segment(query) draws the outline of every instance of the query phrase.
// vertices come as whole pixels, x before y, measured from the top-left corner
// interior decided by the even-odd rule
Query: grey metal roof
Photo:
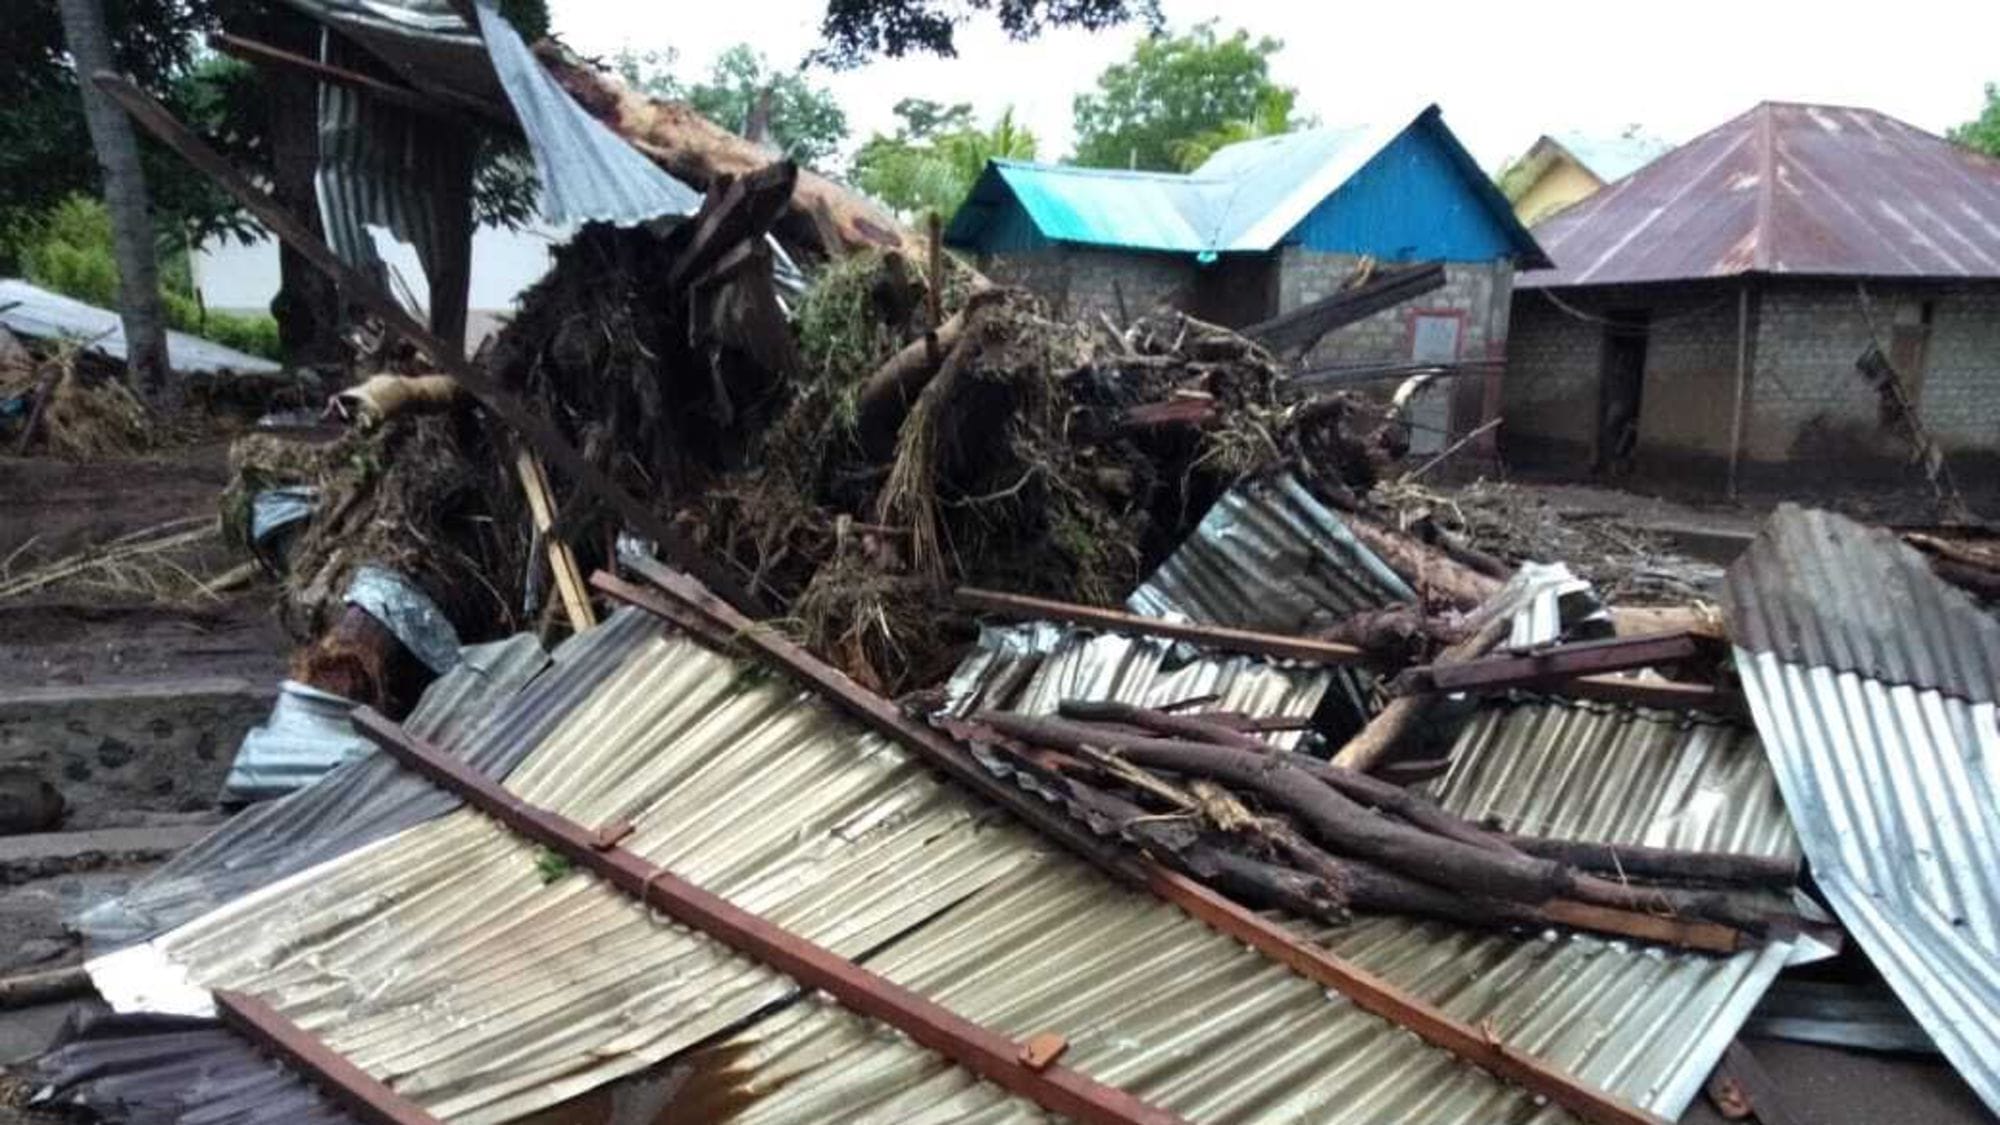
[[[0,324],[16,335],[35,339],[76,341],[86,350],[121,361],[127,356],[122,322],[118,314],[44,289],[22,279],[0,279]],[[278,363],[177,331],[166,333],[170,367],[181,373],[220,373],[271,374],[283,371]]]
[[[1777,512],[1746,556],[1728,573],[1726,601],[1745,693],[1820,888],[1834,911],[1942,1052],[1991,1109],[2000,1110],[2000,773],[2000,730],[1991,688],[1994,657],[1992,622],[1964,594],[1933,576],[1921,555],[1882,533],[1833,515],[1786,506]]]
[[[646,641],[513,772],[508,787],[583,823],[631,819],[633,851],[1011,1036],[1059,1027],[1072,1043],[1064,1062],[1181,1113],[1249,1121],[1370,1120],[1428,1106],[1430,1120],[1472,1123],[1567,1119],[1148,895],[1122,888],[940,780],[899,748],[865,732],[779,679],[678,640]],[[120,1006],[201,1004],[182,982],[251,989],[363,1067],[449,1121],[502,1122],[685,1054],[708,1037],[788,1000],[771,1029],[753,1021],[722,1051],[726,1102],[745,1119],[765,1121],[1041,1120],[1040,1113],[861,1018],[796,997],[790,981],[664,922],[585,874],[543,883],[532,846],[463,810],[299,875],[90,967],[104,993]],[[1099,638],[1088,646],[1162,692],[1217,683],[1214,673],[1167,670],[1169,645]],[[1242,661],[1228,677],[1230,698],[1289,711],[1313,706],[1295,671]],[[811,1039],[810,1051],[752,1067],[783,1027]],[[1037,674],[1063,675],[1063,662],[1042,663]]]
[[[1884,529],[1866,527],[1835,513],[1787,504],[1779,506],[1761,533],[1729,571],[1723,600],[1731,635],[1739,646],[1772,654],[1787,662],[1852,672],[1877,681],[1928,688],[1975,702],[1993,702],[2000,687],[2000,622],[1982,611],[1964,592],[1936,578],[1924,556]]]
[[[1249,482],[1231,490],[1209,510],[1195,530],[1126,601],[1131,612],[1152,616],[1176,616],[1197,622],[1276,632],[1294,632],[1332,623],[1358,612],[1414,600],[1415,594],[1406,583],[1352,536],[1337,515],[1320,502],[1293,476],[1286,474],[1273,480]]]
[[[1683,1110],[1767,987],[1785,965],[1825,954],[1811,943],[1782,941],[1727,957],[1638,946],[1583,934],[1498,932],[1399,917],[1375,917],[1314,935],[1344,957],[1474,1024],[1490,1018],[1506,1040],[1625,1099],[1671,1118]],[[1601,705],[1501,699],[1482,707],[1453,748],[1453,770],[1433,785],[1444,807],[1469,817],[1499,816],[1512,827],[1555,837],[1767,855],[1797,855],[1798,847],[1755,733],[1737,723]],[[987,631],[952,681],[947,697],[954,711],[983,707],[1045,712],[1067,697],[1098,698],[1157,704],[1193,697],[1204,682],[1223,698],[1203,707],[1297,715],[1310,708],[1311,695],[1278,683],[1310,685],[1325,669],[1287,668],[1241,657],[1175,662],[1144,657],[1166,645],[1031,624]],[[1350,1085],[1346,1094],[1358,1108],[1392,1106],[1408,1094],[1399,1074],[1384,1073],[1376,1085]],[[1478,1111],[1450,1093],[1402,1114],[1397,1119],[1479,1120]],[[1356,1049],[1378,1053],[1388,1048],[1369,1039]],[[1282,671],[1286,680],[1253,685]]]
[[[412,86],[448,106],[471,107],[514,117],[527,137],[540,182],[540,204],[544,218],[559,227],[597,220],[629,226],[659,216],[691,214],[700,207],[702,195],[658,166],[582,109],[542,66],[516,30],[485,0],[475,4],[481,28],[477,37],[445,0],[286,0],[294,7],[333,28],[374,55]],[[343,188],[336,198],[380,198],[387,186],[369,181]]]
[[[1527,288],[1636,283],[1722,277],[1751,273],[1854,277],[2000,278],[2000,162],[1874,110],[1766,101],[1535,226],[1534,235],[1555,262],[1555,268],[1524,273],[1516,283]]]
[[[94,954],[153,936],[248,893],[457,808],[456,799],[399,767],[392,759],[380,753],[338,766],[309,787],[244,810],[209,837],[137,883],[121,897],[109,900],[72,920]],[[518,638],[467,660],[431,686],[404,726],[463,757],[490,776],[505,776],[577,700],[589,692],[658,626],[647,616],[628,609],[564,643],[549,657],[531,637]]]

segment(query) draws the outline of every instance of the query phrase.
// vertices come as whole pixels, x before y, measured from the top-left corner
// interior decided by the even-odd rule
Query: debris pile
[[[433,370],[374,374],[326,403],[343,428],[250,434],[236,444],[223,519],[233,538],[284,579],[282,616],[301,642],[283,707],[237,760],[244,788],[271,801],[113,908],[128,946],[91,963],[117,1011],[225,1017],[298,1065],[297,1074],[128,1025],[82,1034],[42,1064],[47,1098],[102,1106],[104,1078],[185,1065],[183,1049],[228,1059],[202,1105],[301,1103],[300,1074],[393,1116],[519,1120],[582,1096],[647,1097],[646,1116],[723,1103],[774,1121],[887,1117],[881,1075],[950,1072],[954,1093],[895,1078],[945,1120],[1017,1110],[1123,1122],[1220,1112],[1212,1091],[1323,1116],[1462,1096],[1465,1119],[1530,1118],[1544,1105],[1627,1125],[1680,1115],[1781,967],[1833,957],[1849,926],[1951,1061],[1998,1104],[1994,1035],[2000,1000],[1978,966],[2000,904],[1969,864],[1996,834],[1989,770],[2000,626],[1938,574],[1991,574],[1982,541],[1930,533],[1916,540],[1785,507],[1729,574],[1727,618],[1678,573],[1651,573],[1657,542],[1568,521],[1503,485],[1433,492],[1403,467],[1407,430],[1393,401],[1286,385],[1293,371],[1260,342],[1177,312],[1071,322],[889,225],[833,185],[545,52],[543,62],[582,107],[707,195],[681,222],[583,228],[473,367],[433,342]],[[1297,333],[1443,282],[1434,270],[1357,283]],[[1840,829],[1866,820],[1937,878],[1903,879]],[[1605,1037],[1549,1034],[1572,1025],[1631,1035],[1615,1076],[1597,1076]],[[307,778],[244,760],[288,752],[310,741]],[[998,1027],[1090,1028],[1074,1050],[1056,1029],[1017,1044]]]

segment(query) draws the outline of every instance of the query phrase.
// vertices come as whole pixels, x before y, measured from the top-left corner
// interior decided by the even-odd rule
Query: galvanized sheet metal
[[[1834,515],[1782,507],[1728,576],[1725,602],[1747,698],[1821,890],[1842,921],[1924,1029],[1989,1107],[2000,1111],[2000,731],[1991,687],[1996,651],[1994,623],[1965,594],[1934,577],[1921,555],[1884,533]]]
[[[1759,998],[1786,963],[1817,955],[1799,942],[1779,942],[1726,957],[1648,947],[1576,933],[1499,933],[1400,917],[1376,917],[1316,936],[1342,955],[1475,1025],[1490,1018],[1507,1042],[1669,1118],[1684,1110]],[[1454,769],[1433,785],[1439,802],[1466,817],[1500,816],[1512,826],[1556,837],[1771,855],[1798,855],[1798,847],[1754,731],[1718,719],[1588,704],[1501,698],[1479,710],[1453,749]],[[1153,682],[1154,670],[1127,649],[1041,623],[987,634],[950,684],[952,708],[995,707],[1040,712],[1069,696],[1157,702],[1184,697]],[[1402,1066],[1424,1071],[1422,1062],[1383,1062],[1381,1070],[1342,1088],[1337,1104],[1358,1106],[1348,1118],[1321,1106],[1325,1120],[1409,1119],[1467,1121],[1507,1119],[1469,1094],[1426,1101],[1428,1087],[1403,1085]],[[1294,1074],[1318,1073],[1313,1044],[1302,1042],[1270,1063]],[[1283,697],[1255,714],[1299,714],[1308,703]],[[1224,688],[1218,707],[1237,709],[1243,688]],[[1430,1107],[1431,1114],[1394,1112],[1402,1104]],[[1364,1037],[1369,1052],[1391,1050]]]
[[[1231,490],[1209,510],[1195,530],[1126,601],[1133,613],[1273,632],[1300,632],[1368,610],[1414,600],[1415,594],[1404,581],[1354,538],[1337,516],[1292,476],[1287,474],[1270,481],[1250,482]]]
[[[1994,703],[1971,703],[1934,691],[1888,685],[1848,672],[1788,663],[1771,654],[1738,648],[1737,659],[1752,712],[1778,774],[1779,785],[1804,842],[1818,886],[1835,913],[1939,1048],[1989,1107],[2000,1113],[2000,765],[2000,730]]]
[[[589,222],[608,222],[627,227],[660,216],[693,214],[701,205],[702,194],[671,176],[583,110],[544,69],[512,26],[494,10],[490,0],[479,0],[478,14],[490,61],[532,149],[541,186],[542,215],[553,224],[565,226]]]
[[[866,733],[767,674],[677,641],[648,643],[528,759],[508,783],[516,793],[587,824],[632,820],[631,849],[811,939],[854,957],[965,1015],[1013,1034],[1058,1027],[1073,1043],[1065,1062],[1180,1111],[1247,1121],[1290,1120],[1301,1109],[1361,1122],[1387,1105],[1449,1107],[1440,1121],[1526,1121],[1540,1113],[1532,1099],[1402,1032],[1151,897],[1121,888],[938,780],[899,748]],[[238,902],[93,971],[114,1002],[174,994],[173,975],[253,990],[375,1075],[451,1121],[504,1121],[668,1059],[794,992],[790,982],[665,922],[585,875],[541,883],[534,850],[481,817],[463,812],[422,826]],[[908,1119],[1034,1118],[1033,1107],[977,1084],[873,1023],[820,1009],[804,1030],[817,1046],[804,1058],[776,1051],[811,1075],[749,1073],[748,1117],[805,1121],[906,1119],[897,1107],[925,1106]],[[1307,709],[1316,697],[1295,687],[1299,674],[1240,661],[1231,672],[1160,672],[1157,643],[1101,638],[1083,643],[1163,692],[1219,686],[1244,704]],[[753,1021],[722,1054],[761,1049],[765,1026]],[[1063,674],[1060,660],[1038,666],[1050,678]],[[1284,1056],[1283,1070],[1247,1064]]]
[[[233,899],[457,808],[459,802],[378,753],[335,768],[315,783],[283,797],[251,807],[125,892],[72,920],[95,955],[176,927]],[[559,717],[599,683],[640,642],[660,631],[656,621],[629,609],[565,643],[551,656],[528,634],[468,651],[466,660],[431,686],[405,724],[408,729],[463,757],[489,775],[504,776],[541,740]]]
[[[1557,267],[1522,275],[1516,284],[1528,288],[1672,281],[1754,273],[1860,277],[2000,278],[2000,162],[1870,109],[1766,102],[1666,154],[1638,171],[1537,225],[1534,233]]]
[[[282,681],[269,719],[246,733],[223,784],[223,797],[241,802],[271,799],[311,783],[337,766],[370,753],[374,747],[354,733],[348,721],[355,702],[295,681]]]
[[[1495,820],[1508,832],[1565,839],[1786,858],[1798,858],[1801,849],[1756,732],[1738,723],[1711,717],[1581,702],[1521,699],[1490,702],[1477,713],[1454,749],[1451,770],[1430,785],[1434,795],[1450,810],[1477,821]]]
[[[1984,612],[1962,591],[1936,578],[1925,557],[1884,528],[1869,528],[1836,513],[1783,504],[1729,572],[1722,601],[1732,637],[1739,646],[1771,654],[1786,662],[1853,672],[1870,680],[1929,688],[1975,702],[1995,702],[2000,685],[2000,622]]]
[[[500,1122],[548,1106],[682,1051],[794,991],[788,980],[664,921],[592,877],[571,874],[544,886],[534,849],[483,817],[461,811],[276,885],[119,957],[140,965],[156,950],[175,959],[194,982],[252,990],[377,1077],[451,1121]],[[848,956],[875,948],[1038,854],[1033,840],[940,784],[899,750],[856,729],[756,666],[735,664],[683,641],[647,640],[508,780],[514,792],[589,825],[629,818],[638,828],[625,847]],[[115,1001],[173,994],[171,976],[150,975],[128,988],[116,965],[101,959],[92,969]]]
[[[0,324],[13,334],[31,339],[76,341],[88,351],[121,361],[127,356],[122,323],[119,314],[49,291],[21,279],[0,279]],[[276,374],[283,369],[278,363],[172,330],[167,332],[168,364],[179,373],[205,373]]]

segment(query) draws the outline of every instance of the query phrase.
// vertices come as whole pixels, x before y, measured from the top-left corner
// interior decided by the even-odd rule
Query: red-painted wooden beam
[[[1043,802],[985,771],[964,747],[917,720],[769,628],[749,620],[688,576],[649,559],[632,565],[657,590],[630,598],[633,587],[600,572],[591,579],[599,590],[670,617],[696,614],[709,632],[731,637],[733,650],[758,653],[862,722],[1122,879],[1142,886],[1218,931],[1231,936],[1316,983],[1340,993],[1361,1008],[1413,1032],[1423,1040],[1547,1099],[1596,1125],[1667,1125],[1665,1119],[1633,1106],[1462,1021],[1205,886],[1146,857],[1120,849],[1107,853],[1103,843]]]
[[[417,739],[380,714],[365,706],[353,716],[356,729],[405,764],[518,834],[560,854],[643,903],[810,988],[822,990],[852,1010],[882,1021],[972,1072],[1057,1114],[1098,1125],[1179,1125],[1181,1117],[1061,1065],[1036,1068],[1023,1058],[1020,1044],[683,879],[614,843],[606,848],[599,833],[546,809],[527,803],[465,763]]]
[[[301,1074],[367,1125],[440,1125],[439,1119],[353,1064],[260,999],[245,993],[217,990],[212,997],[224,1022]]]

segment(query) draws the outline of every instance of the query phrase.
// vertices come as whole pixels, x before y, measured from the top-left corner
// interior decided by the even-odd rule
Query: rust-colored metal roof
[[[2000,278],[2000,163],[1871,109],[1764,102],[1535,227],[1534,234],[1557,268],[1523,274],[1519,284],[1531,288],[1675,281],[1756,273],[1849,277]]]

